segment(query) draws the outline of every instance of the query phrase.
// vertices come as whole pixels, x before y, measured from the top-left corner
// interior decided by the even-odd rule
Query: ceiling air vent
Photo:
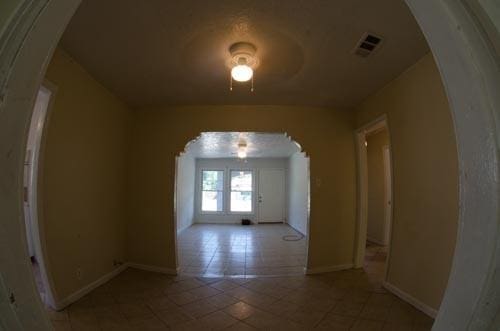
[[[380,46],[382,42],[382,38],[373,34],[369,33],[365,33],[357,44],[356,47],[353,52],[357,55],[365,58],[367,57],[380,47]]]

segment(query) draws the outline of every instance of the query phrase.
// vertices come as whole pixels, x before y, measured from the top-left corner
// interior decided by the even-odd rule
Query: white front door
[[[258,199],[259,217],[259,222],[284,222],[285,209],[285,176],[284,169],[261,169],[259,172]]]

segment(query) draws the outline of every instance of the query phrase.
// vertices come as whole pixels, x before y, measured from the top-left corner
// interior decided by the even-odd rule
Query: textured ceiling
[[[156,0],[141,1],[133,0],[87,0],[82,3],[63,36],[61,45],[100,82],[133,107],[161,105],[265,104],[333,106],[349,109],[386,84],[429,51],[425,40],[403,0],[297,0],[213,1],[191,0],[176,1]],[[249,85],[238,84],[233,91],[229,91],[228,47],[239,40],[255,43],[260,64],[255,73],[255,92],[251,93]],[[382,36],[384,41],[380,49],[367,59],[353,55],[352,51],[363,34],[368,31]]]
[[[240,132],[204,132],[199,138],[192,142],[187,146],[186,151],[195,157],[202,158],[237,158],[238,144],[242,142],[246,143],[247,157],[267,158],[282,157],[288,157],[295,153],[300,151],[300,147],[288,137],[284,134],[264,133]]]

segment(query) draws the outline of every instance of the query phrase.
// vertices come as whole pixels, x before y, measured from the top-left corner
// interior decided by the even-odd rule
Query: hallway
[[[48,311],[56,330],[245,330],[397,330],[431,330],[432,319],[383,289],[381,285],[380,261],[374,261],[372,254],[368,253],[365,265],[366,272],[360,269],[342,271],[314,276],[243,278],[174,277],[152,272],[129,269],[61,312]]]
[[[387,246],[383,246],[369,242],[367,241],[364,261],[363,268],[365,272],[374,276],[375,277],[380,277],[382,281],[384,276],[385,268],[387,260],[387,252],[388,248]]]

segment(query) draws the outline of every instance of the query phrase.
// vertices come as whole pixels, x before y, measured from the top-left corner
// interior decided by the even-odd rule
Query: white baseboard
[[[177,234],[178,235],[185,230],[194,224],[195,223],[193,223],[189,225],[181,228],[176,230],[178,231],[176,232]]]
[[[228,221],[217,221],[219,222],[213,221],[197,221],[192,224],[194,225],[198,224],[211,225],[241,225],[241,218],[240,220]],[[256,224],[255,221],[251,220],[252,224]]]
[[[61,310],[73,303],[77,301],[98,287],[104,284],[121,273],[127,268],[127,264],[124,264],[105,275],[91,283],[76,291],[65,298],[61,300],[54,302],[54,310]]]
[[[437,317],[437,310],[427,305],[415,298],[409,294],[401,290],[395,286],[387,282],[383,282],[383,287],[404,301],[405,301],[424,313],[433,318]]]
[[[117,276],[122,272],[128,268],[132,268],[144,270],[149,271],[162,273],[170,275],[177,275],[178,270],[173,269],[128,262],[126,262],[117,268],[93,282],[74,292],[65,298],[61,300],[54,302],[54,310],[61,310],[80,299],[98,287],[104,284],[113,278]]]
[[[303,232],[299,230],[291,224],[289,223],[283,223],[286,224],[296,231],[303,235],[305,238],[307,235],[303,233]]]
[[[139,264],[140,263],[127,262],[126,265],[127,266],[131,268],[154,272],[163,273],[169,275],[177,275],[179,270],[179,268],[175,269],[156,266],[151,265]]]
[[[338,271],[350,269],[354,268],[352,263],[349,264],[338,265],[312,268],[305,268],[305,274],[309,275],[314,274],[324,273]]]

